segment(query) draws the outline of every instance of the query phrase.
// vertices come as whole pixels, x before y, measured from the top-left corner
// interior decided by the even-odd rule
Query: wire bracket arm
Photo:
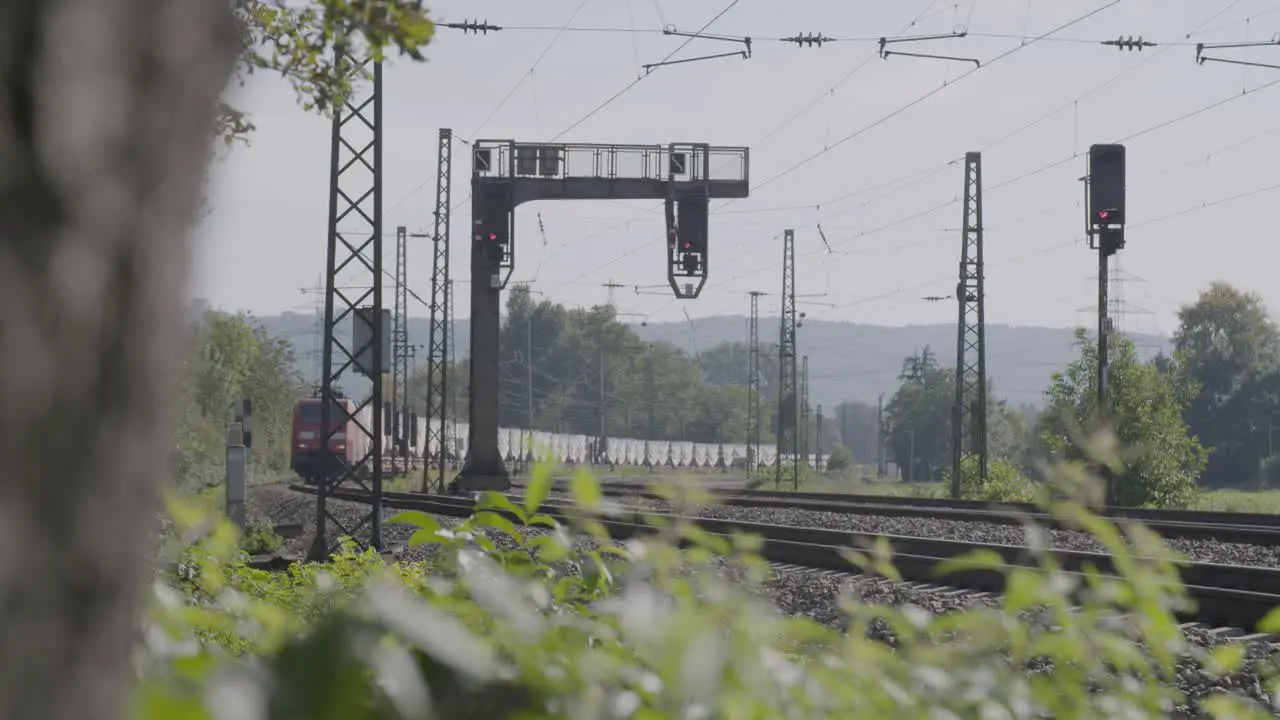
[[[1205,50],[1213,50],[1243,48],[1273,46],[1280,46],[1280,32],[1270,39],[1263,41],[1224,43],[1199,43],[1196,47],[1196,64],[1201,65],[1210,62],[1276,69],[1280,69],[1280,64],[1256,62],[1208,56],[1204,54]]]
[[[742,50],[674,60],[667,60],[643,65],[643,70],[647,74],[659,67],[681,64],[692,62],[739,56],[748,60],[752,55],[753,39],[749,37],[729,36],[706,33],[680,31],[673,25],[667,25],[663,30],[664,35],[707,40],[738,43],[744,46]]]
[[[966,62],[972,62],[976,66],[980,66],[980,61],[975,58],[960,57],[898,51],[892,51],[888,49],[888,45],[897,43],[916,42],[945,39],[962,38],[967,36],[967,31],[960,31],[947,34],[897,37],[893,38],[883,37],[879,38],[879,55],[883,60],[891,56],[898,56]]]

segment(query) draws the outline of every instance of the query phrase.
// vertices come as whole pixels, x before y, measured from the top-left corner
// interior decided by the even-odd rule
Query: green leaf
[[[538,559],[543,562],[550,563],[560,562],[569,556],[569,551],[561,540],[553,534],[548,534],[531,539],[528,544],[537,550]]]
[[[415,526],[422,529],[438,530],[440,526],[436,518],[425,512],[419,511],[402,511],[384,521],[391,524],[406,524]]]
[[[1218,676],[1230,674],[1240,669],[1245,658],[1246,650],[1242,643],[1225,643],[1212,648],[1205,668],[1209,672]]]
[[[549,495],[552,484],[552,473],[549,464],[538,463],[535,467],[525,490],[523,505],[527,513],[531,515],[536,512],[543,502]]]
[[[133,706],[130,716],[138,720],[205,720],[210,717],[199,696],[182,696],[177,694],[175,689],[160,686],[155,683],[146,683],[136,691],[131,701]]]
[[[1006,567],[1004,560],[997,551],[988,549],[979,549],[946,559],[937,565],[936,574],[940,576],[969,570],[984,569],[1000,570]]]
[[[522,546],[525,541],[523,534],[517,529],[513,523],[504,516],[490,510],[486,510],[477,513],[474,517],[474,523],[479,526],[486,526],[497,530],[509,536]]]
[[[409,547],[430,544],[439,544],[449,542],[449,539],[439,534],[439,528],[428,528],[424,527],[415,531],[408,540]]]
[[[477,504],[477,508],[483,510],[500,510],[508,512],[516,516],[518,520],[521,524],[527,524],[527,517],[525,511],[514,504],[506,495],[493,491],[488,491],[482,494]]]
[[[1280,634],[1280,606],[1268,612],[1268,613],[1259,623],[1256,630],[1261,633],[1274,634]]]
[[[574,473],[572,481],[572,494],[577,505],[583,508],[594,510],[600,508],[603,503],[603,492],[598,482],[585,470],[579,470]]]

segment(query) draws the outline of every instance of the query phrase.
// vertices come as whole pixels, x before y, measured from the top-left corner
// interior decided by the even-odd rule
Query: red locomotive
[[[357,402],[348,398],[334,398],[329,413],[329,424],[333,432],[330,438],[330,453],[323,453],[321,445],[322,437],[321,428],[322,402],[320,398],[309,398],[299,401],[294,407],[292,425],[291,468],[308,484],[316,484],[321,478],[327,481],[339,479],[348,468],[354,468],[365,459],[369,451],[369,435],[357,422],[369,429],[368,407],[357,413]],[[372,469],[365,467],[364,473]]]

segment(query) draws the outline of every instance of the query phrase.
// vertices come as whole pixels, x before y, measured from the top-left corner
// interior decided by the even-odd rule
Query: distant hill
[[[799,352],[810,357],[810,393],[813,402],[833,405],[846,399],[874,402],[878,394],[890,395],[898,388],[903,359],[928,344],[944,366],[955,363],[955,325],[928,325],[893,327],[806,319],[798,332]],[[1050,374],[1075,358],[1071,328],[1020,327],[990,324],[986,329],[988,371],[996,393],[1014,404],[1041,404]],[[685,322],[655,323],[631,327],[644,340],[668,342],[693,353],[726,341],[746,341],[748,320],[742,316],[717,316]],[[319,365],[318,322],[313,314],[286,313],[282,315],[257,317],[270,331],[293,341],[306,376],[315,377]],[[1172,350],[1169,339],[1151,335],[1130,333],[1144,358]],[[419,363],[424,361],[429,327],[427,318],[409,318],[409,337],[412,344],[424,346],[418,350]],[[777,343],[778,318],[760,318],[760,341]],[[458,321],[456,357],[466,357],[469,347],[469,321]]]

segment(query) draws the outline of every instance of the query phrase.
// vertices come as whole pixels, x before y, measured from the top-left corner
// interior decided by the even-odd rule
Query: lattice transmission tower
[[[451,357],[450,327],[452,320],[449,238],[451,191],[452,129],[443,128],[439,130],[438,145],[437,189],[432,240],[433,253],[428,344],[426,442],[423,449],[424,462],[422,490],[428,493],[444,493],[450,442],[448,396]]]
[[[323,328],[320,399],[321,446],[327,469],[317,480],[317,504],[315,536],[309,557],[320,562],[331,554],[325,525],[331,520],[344,535],[359,538],[365,525],[369,526],[369,545],[382,549],[383,403],[383,375],[390,372],[390,313],[383,308],[382,215],[382,64],[346,46],[335,49],[335,66],[353,65],[363,71],[372,66],[372,83],[357,83],[333,114],[332,125],[324,323]],[[355,527],[348,527],[327,511],[328,495],[334,489],[351,481],[372,493],[369,513]],[[349,369],[369,377],[371,388],[370,396],[348,408],[340,401],[339,379]],[[345,430],[347,447],[358,446],[352,431],[365,435],[368,450],[362,457],[349,459],[333,451],[334,434]],[[352,327],[350,344],[340,335],[339,328]]]
[[[809,400],[809,356],[803,355],[801,361],[801,369],[799,378],[800,412],[800,419],[798,423],[799,444],[801,449],[801,467],[809,467],[811,456],[811,441],[809,429],[809,419],[811,412]]]
[[[754,476],[758,471],[761,440],[761,364],[759,340],[759,297],[765,293],[758,291],[750,291],[750,311],[748,333],[748,344],[749,358],[748,383],[747,472],[749,478]]]
[[[408,332],[407,302],[408,298],[407,269],[407,228],[399,225],[396,232],[396,259],[392,343],[393,354],[391,436],[395,445],[393,452],[393,471],[399,472],[401,468],[407,473],[409,469],[409,411],[408,391],[411,353]]]
[[[795,271],[794,230],[788,229],[784,231],[780,331],[778,352],[779,376],[775,468],[775,484],[780,486],[784,459],[792,464],[793,484],[798,486],[799,470],[799,453],[797,433],[797,381]]]
[[[987,397],[985,339],[985,308],[983,242],[981,160],[980,152],[970,152],[965,155],[964,174],[964,199],[959,277],[955,295],[958,306],[955,396],[953,405],[951,494],[956,498],[960,498],[963,463],[965,455],[975,455],[979,482],[984,482],[988,476]]]

